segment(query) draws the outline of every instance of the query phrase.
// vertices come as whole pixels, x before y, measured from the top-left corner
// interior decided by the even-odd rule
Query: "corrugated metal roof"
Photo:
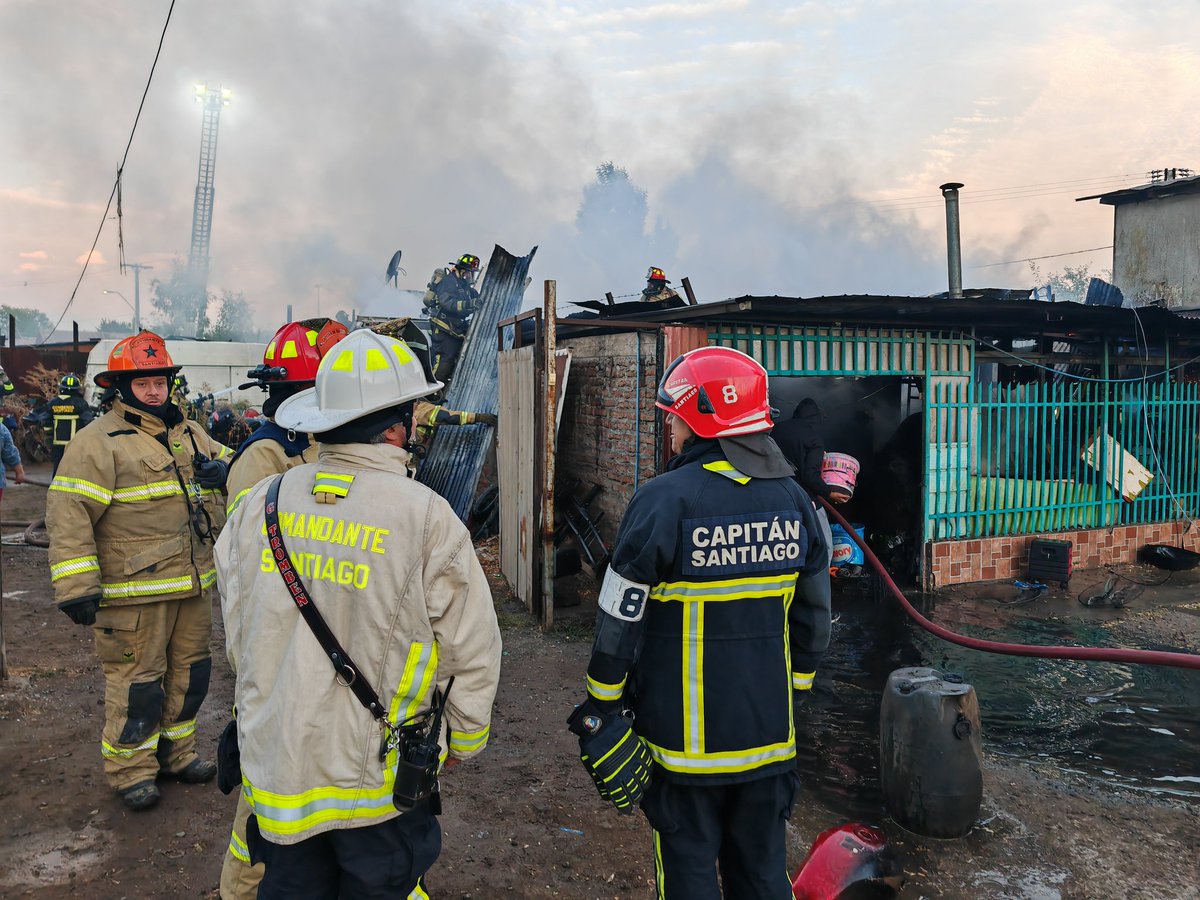
[[[514,257],[498,245],[494,249],[482,283],[480,305],[473,317],[444,404],[450,409],[498,413],[497,327],[500,321],[515,315],[520,308],[535,247],[525,257]],[[480,475],[493,439],[491,427],[486,424],[438,428],[418,472],[418,479],[444,497],[463,521],[468,518]]]
[[[1077,202],[1096,199],[1102,204],[1115,205],[1200,192],[1200,175],[1187,178],[1175,178],[1170,180],[1150,183],[1129,188],[1077,198]]]
[[[1139,307],[1136,311],[1126,308],[1092,306],[1071,302],[1048,303],[1029,299],[1005,298],[984,290],[980,296],[954,300],[942,298],[861,294],[804,298],[746,296],[683,308],[625,315],[624,319],[641,322],[693,324],[722,321],[761,324],[896,328],[972,332],[979,339],[1049,337],[1068,339],[1105,336],[1134,340],[1140,324],[1154,341],[1166,333],[1173,337],[1200,340],[1200,323],[1159,307]],[[560,333],[565,337],[588,330],[589,320],[560,321]]]

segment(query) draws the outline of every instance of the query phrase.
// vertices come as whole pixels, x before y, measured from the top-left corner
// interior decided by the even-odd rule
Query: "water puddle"
[[[38,832],[12,838],[0,852],[0,888],[15,889],[67,884],[74,877],[100,864],[104,859],[111,836],[88,824],[77,832],[66,831]]]
[[[964,675],[979,697],[985,751],[1018,760],[1036,760],[1104,784],[1182,798],[1200,805],[1200,671],[1003,656],[969,650],[941,641],[919,628],[889,599],[877,601],[862,591],[841,591],[834,597],[835,622],[831,647],[798,724],[799,764],[806,785],[819,799],[848,816],[877,821],[882,805],[878,769],[879,701],[889,672],[903,666],[927,665]],[[1061,611],[1041,609],[1036,620],[1026,610],[994,609],[979,601],[952,601],[932,611],[933,620],[962,633],[1003,641],[1040,644],[1121,645],[1109,632],[1107,620],[1080,618],[1065,600]],[[1022,885],[1007,885],[1020,896]],[[1052,878],[1043,887],[1054,892]]]

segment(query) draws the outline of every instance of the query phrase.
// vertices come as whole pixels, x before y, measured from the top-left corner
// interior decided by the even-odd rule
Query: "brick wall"
[[[1072,541],[1074,569],[1095,568],[1110,564],[1135,562],[1139,548],[1152,542],[1177,545],[1185,526],[1181,523],[1156,523],[1144,525],[1062,532],[1040,535],[1027,535],[935,542],[927,545],[927,584],[932,588],[977,581],[1010,580],[1026,577],[1030,542],[1037,537]],[[1194,529],[1184,537],[1183,544],[1187,549],[1200,551],[1200,529]]]
[[[572,338],[560,341],[559,346],[570,348],[572,357],[558,439],[556,466],[558,490],[562,490],[576,477],[583,483],[581,494],[592,484],[599,484],[603,489],[591,506],[592,513],[605,512],[598,528],[610,547],[635,485],[655,476],[657,443],[655,430],[656,340],[655,332],[635,332]],[[633,416],[637,391],[639,341],[641,365],[639,416]]]

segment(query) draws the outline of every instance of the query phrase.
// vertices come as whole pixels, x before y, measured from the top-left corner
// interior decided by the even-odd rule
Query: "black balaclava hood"
[[[277,383],[268,385],[268,398],[263,402],[262,409],[264,416],[273,420],[278,407],[287,399],[296,394],[313,386],[313,382],[292,382],[290,383]]]
[[[124,405],[134,410],[140,411],[156,417],[169,427],[181,423],[183,419],[182,413],[177,405],[170,401],[170,380],[168,376],[168,400],[162,404],[152,406],[144,403],[136,398],[132,389],[132,382],[134,378],[143,376],[131,374],[122,374],[114,377],[114,385],[119,392]]]

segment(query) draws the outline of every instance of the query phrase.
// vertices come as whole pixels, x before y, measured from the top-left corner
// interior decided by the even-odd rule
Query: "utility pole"
[[[321,302],[320,295],[321,289],[324,285],[318,283],[313,286],[316,288],[317,296],[317,317],[320,318],[320,310]]]
[[[133,269],[135,273],[135,292],[132,328],[136,335],[141,330],[140,313],[140,274],[143,269],[153,269],[153,266],[135,263],[125,263],[126,268]]]

